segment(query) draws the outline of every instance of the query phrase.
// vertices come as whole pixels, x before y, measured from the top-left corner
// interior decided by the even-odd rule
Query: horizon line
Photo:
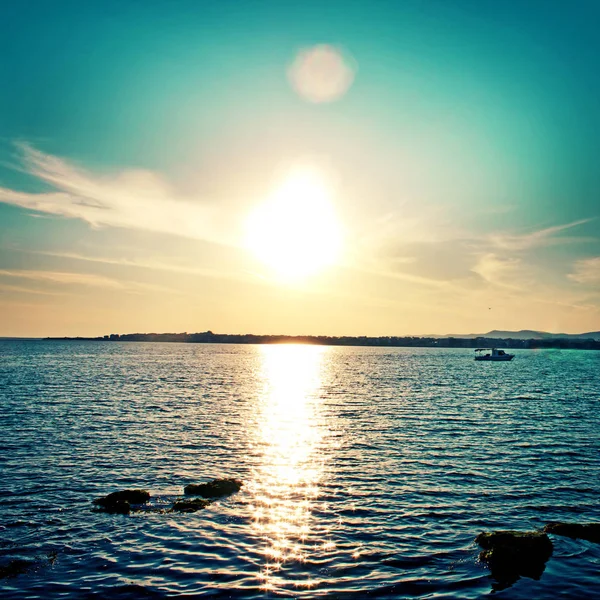
[[[276,337],[299,338],[349,338],[358,339],[371,338],[375,339],[394,338],[450,338],[459,337],[473,339],[489,336],[491,334],[508,334],[533,333],[548,336],[579,336],[591,334],[600,334],[600,329],[595,331],[586,331],[574,333],[568,332],[553,332],[529,329],[509,330],[493,329],[484,333],[452,333],[440,334],[436,333],[422,334],[390,334],[376,335],[362,334],[358,335],[338,334],[300,334],[278,333],[253,333],[249,332],[239,333],[216,332],[209,330],[192,332],[182,331],[178,332],[172,331],[129,332],[94,335],[44,335],[38,336],[0,335],[0,340],[37,340],[60,339],[100,339],[104,338],[141,335],[146,336],[185,336],[202,335],[229,336]],[[515,339],[532,339],[530,338],[511,338]]]

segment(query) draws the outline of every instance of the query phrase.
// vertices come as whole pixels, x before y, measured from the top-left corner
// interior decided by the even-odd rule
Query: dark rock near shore
[[[131,511],[131,506],[129,502],[123,501],[119,501],[102,506],[102,510],[107,513],[112,514],[129,514]]]
[[[212,503],[210,501],[202,498],[195,498],[191,499],[185,499],[176,501],[172,507],[171,511],[176,512],[183,512],[187,513],[191,512],[195,512],[204,508],[205,508]]]
[[[133,490],[125,490],[112,493],[104,497],[94,500],[93,503],[98,506],[107,513],[120,514],[129,514],[131,510],[131,505],[145,504],[150,498],[150,494],[146,490],[137,489]]]
[[[114,514],[128,514],[132,512],[154,512],[158,513],[171,512],[181,512],[185,513],[194,512],[206,508],[213,499],[229,495],[238,491],[244,483],[236,479],[229,478],[225,479],[217,479],[201,484],[192,484],[185,487],[184,491],[186,495],[193,495],[198,497],[176,500],[170,509],[163,505],[154,506],[147,504],[151,495],[145,490],[138,489],[115,492],[93,501],[94,505],[103,512]]]
[[[536,579],[540,578],[545,568],[545,564],[552,554],[553,548],[552,542],[545,533],[535,532],[498,531],[478,534],[475,540],[484,550],[479,555],[480,560],[488,564],[492,575],[498,584],[495,589],[501,590],[515,583],[521,576]]]
[[[199,484],[190,484],[184,487],[184,493],[187,495],[193,495],[200,496],[204,498],[216,498],[232,494],[239,491],[243,485],[242,481],[232,478],[226,478],[224,479],[216,479],[207,483]]]
[[[593,523],[583,524],[569,523],[553,522],[548,524],[544,528],[544,532],[575,539],[581,539],[596,543],[600,543],[600,523]]]
[[[34,568],[36,566],[36,562],[31,560],[16,559],[12,559],[7,563],[0,565],[0,579],[3,578],[14,577],[18,575],[23,574]]]
[[[14,558],[8,561],[0,564],[0,579],[14,577],[34,571],[36,571],[41,568],[53,565],[57,561],[58,554],[56,551],[52,551],[44,556],[38,556],[30,559]]]
[[[146,490],[138,489],[126,490],[112,493],[102,498],[95,500],[94,503],[103,506],[116,503],[117,502],[128,502],[131,504],[142,504],[147,502],[150,498],[150,494]]]

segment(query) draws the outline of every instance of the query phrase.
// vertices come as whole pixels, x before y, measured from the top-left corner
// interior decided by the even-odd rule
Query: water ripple
[[[500,528],[532,529],[554,520],[599,521],[600,353],[569,351],[521,351],[512,363],[479,365],[463,350],[101,343],[0,342],[0,512],[0,561],[27,559],[33,566],[26,573],[0,581],[2,598],[156,598],[205,596],[212,598],[320,597],[347,598],[477,598],[490,593],[491,581],[473,540],[481,530]],[[554,538],[555,550],[540,581],[523,579],[497,595],[512,598],[600,596],[600,547],[585,541]],[[151,508],[168,508],[187,484],[224,476],[245,480],[243,491],[194,514],[142,512],[126,516],[92,512],[92,498],[126,487],[145,487],[152,493]]]

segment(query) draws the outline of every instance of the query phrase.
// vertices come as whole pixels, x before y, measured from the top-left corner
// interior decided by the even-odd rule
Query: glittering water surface
[[[572,351],[519,351],[513,363],[475,363],[470,350],[67,342],[0,342],[0,565],[17,558],[35,561],[25,573],[0,580],[0,595],[5,598],[100,597],[118,598],[191,596],[235,597],[383,597],[476,598],[490,593],[492,581],[473,541],[479,531],[503,528],[530,530],[553,520],[600,521],[600,468],[599,441],[600,353]],[[554,536],[554,552],[540,581],[524,578],[495,596],[511,598],[600,597],[600,545]],[[153,493],[152,507],[169,506],[187,484],[222,476],[242,478],[244,490],[194,514],[143,512],[124,516],[92,512],[91,499],[121,489],[141,486]]]

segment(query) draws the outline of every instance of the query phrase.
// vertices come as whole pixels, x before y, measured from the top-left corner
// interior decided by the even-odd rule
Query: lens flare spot
[[[332,102],[344,96],[351,86],[354,80],[356,68],[350,58],[339,49],[329,45],[319,45],[299,51],[294,61],[289,68],[288,77],[293,89],[304,99],[313,103],[321,103]]]

